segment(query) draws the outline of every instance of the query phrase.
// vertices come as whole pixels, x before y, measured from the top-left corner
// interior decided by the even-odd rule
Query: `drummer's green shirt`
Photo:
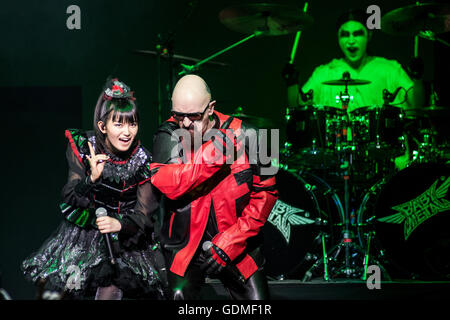
[[[361,107],[381,106],[384,102],[383,97],[383,90],[386,89],[391,93],[395,92],[397,88],[402,87],[392,105],[402,107],[406,107],[406,91],[413,87],[413,82],[398,62],[394,60],[390,60],[380,57],[368,56],[358,70],[353,69],[346,63],[344,59],[334,59],[330,63],[317,67],[311,76],[301,89],[305,93],[313,88],[313,104],[317,106],[329,106],[338,108],[342,108],[342,104],[339,99],[340,92],[344,92],[344,86],[334,86],[321,84],[326,81],[342,79],[344,72],[349,72],[351,79],[369,80],[372,83],[363,85],[348,86],[348,93],[352,98],[347,111],[351,111]]]

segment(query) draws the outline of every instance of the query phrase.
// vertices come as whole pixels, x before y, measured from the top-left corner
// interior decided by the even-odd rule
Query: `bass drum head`
[[[322,251],[320,232],[322,228],[330,236],[328,240],[333,241],[333,225],[341,222],[343,215],[342,206],[338,198],[324,181],[311,173],[299,175],[286,170],[280,169],[276,176],[276,180],[279,197],[271,212],[269,217],[262,230],[264,241],[262,249],[266,261],[265,272],[269,277],[280,278],[299,278],[305,271],[302,264],[308,253],[320,256]]]
[[[450,279],[450,199],[448,191],[450,184],[450,166],[442,164],[422,164],[407,168],[397,173],[379,188],[372,218],[366,211],[364,221],[372,221],[375,232],[375,237],[381,248],[385,250],[386,258],[393,265],[392,276],[399,278],[403,277],[427,280],[439,280]]]

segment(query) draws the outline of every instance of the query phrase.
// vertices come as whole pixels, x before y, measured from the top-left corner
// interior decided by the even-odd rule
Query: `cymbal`
[[[173,59],[181,61],[186,61],[197,62],[201,61],[201,59],[180,55],[175,54],[171,56]],[[157,51],[147,50],[133,50],[132,52],[137,54],[158,56],[156,55],[160,54]],[[209,61],[205,63],[208,64],[212,64],[220,66],[229,66],[228,64],[220,62],[214,61]],[[161,57],[165,58],[169,58],[169,54],[161,54]]]
[[[345,115],[346,111],[339,107],[328,106],[322,105],[303,105],[301,106],[291,107],[289,113],[304,112],[317,112],[321,113],[328,114],[335,116]]]
[[[307,14],[303,13],[301,9],[292,6],[268,3],[253,3],[233,6],[223,9],[219,14],[219,19],[225,26],[234,31],[246,34],[253,34],[256,32],[262,32],[263,35],[270,36],[275,36],[288,34],[304,29],[313,23],[313,18]]]
[[[450,6],[436,3],[420,3],[393,10],[383,16],[381,22],[381,30],[389,34],[405,36],[415,35],[422,32],[431,31],[438,34],[450,31],[450,25],[446,22],[450,13]]]
[[[260,129],[278,128],[280,126],[277,126],[276,122],[270,119],[255,116],[242,113],[238,112],[230,115],[237,118],[238,118],[255,126]]]
[[[343,86],[348,85],[361,85],[370,84],[371,82],[372,81],[357,79],[341,79],[337,80],[333,80],[322,82],[322,84],[329,85]]]
[[[450,107],[436,106],[428,106],[430,107],[412,108],[408,108],[404,110],[407,115],[410,115],[418,117],[424,117],[426,118],[431,117],[446,116],[450,115]]]

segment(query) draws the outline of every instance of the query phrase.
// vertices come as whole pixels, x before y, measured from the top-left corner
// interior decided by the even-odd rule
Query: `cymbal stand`
[[[352,267],[352,259],[351,250],[356,250],[360,255],[365,257],[363,264],[363,268],[368,266],[364,264],[368,261],[368,250],[365,251],[353,241],[354,235],[351,229],[350,220],[350,214],[351,206],[350,201],[353,154],[354,147],[351,142],[353,139],[350,124],[351,124],[348,110],[348,106],[351,98],[348,92],[348,84],[350,80],[350,75],[347,71],[342,75],[345,82],[345,88],[343,93],[340,93],[340,100],[342,103],[342,108],[345,113],[343,117],[342,132],[343,140],[342,138],[343,153],[345,161],[343,166],[344,190],[344,220],[341,243],[331,250],[333,251],[338,250],[334,257],[336,260],[341,249],[344,248],[344,267],[339,270],[338,273],[343,274],[348,278],[357,276],[357,272]]]
[[[350,209],[350,179],[352,163],[352,155],[349,151],[348,144],[349,139],[351,139],[348,134],[348,130],[350,122],[349,116],[347,111],[350,100],[350,96],[348,92],[348,81],[350,80],[350,76],[348,72],[346,72],[342,75],[345,81],[345,86],[344,93],[340,92],[340,100],[342,103],[342,108],[345,113],[342,129],[343,150],[345,158],[343,169],[344,185],[344,226],[342,244],[345,250],[345,266],[343,272],[348,278],[351,274],[352,270],[350,267],[350,247],[352,243],[352,237],[350,229],[349,213]]]
[[[255,31],[254,33],[235,43],[231,45],[226,48],[221,50],[202,60],[196,63],[195,65],[191,65],[181,64],[183,70],[178,73],[179,76],[190,74],[198,70],[201,65],[230,50],[253,38],[263,35],[265,33],[262,31]]]
[[[342,126],[341,139],[336,142],[339,146],[338,152],[342,154],[345,161],[341,167],[343,169],[342,173],[344,180],[344,217],[342,234],[342,238],[339,243],[332,248],[328,252],[324,249],[323,258],[318,260],[310,269],[307,273],[312,275],[312,270],[318,267],[322,261],[324,264],[324,280],[328,281],[330,277],[335,278],[342,274],[348,278],[357,276],[357,272],[352,267],[352,250],[356,250],[362,257],[366,257],[366,261],[368,261],[367,250],[365,251],[353,241],[353,233],[350,229],[350,190],[351,186],[350,181],[353,159],[353,147],[351,143],[352,137],[352,133],[348,131],[350,124],[350,119],[347,111],[350,100],[350,96],[348,92],[348,83],[350,80],[350,76],[347,71],[343,76],[345,83],[345,91],[340,93],[340,100],[342,103],[342,108],[345,112],[341,124]],[[331,268],[328,262],[336,262],[343,251],[344,255],[344,265],[338,270]],[[366,267],[363,260],[363,268]],[[331,275],[328,273],[337,273]]]
[[[156,51],[156,60],[157,82],[157,116],[158,126],[162,123],[163,103],[164,99],[170,100],[170,96],[172,92],[173,86],[173,70],[174,42],[174,37],[173,33],[169,33],[169,35],[166,40],[163,40],[162,35],[158,33],[158,42],[155,47]],[[161,57],[163,56],[168,57],[168,85],[165,91],[163,89],[162,76],[162,68]],[[163,99],[163,90],[167,94]]]
[[[432,31],[428,30],[424,31],[420,31],[418,34],[418,36],[424,39],[432,41],[436,41],[447,47],[450,47],[450,43],[439,37]]]

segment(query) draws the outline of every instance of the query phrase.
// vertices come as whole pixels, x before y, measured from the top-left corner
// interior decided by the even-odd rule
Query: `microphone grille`
[[[212,242],[210,241],[205,241],[202,245],[203,252],[204,251],[208,251],[212,246]]]
[[[107,212],[105,208],[101,207],[100,206],[97,210],[96,208],[95,215],[98,217],[102,217],[107,215]]]

